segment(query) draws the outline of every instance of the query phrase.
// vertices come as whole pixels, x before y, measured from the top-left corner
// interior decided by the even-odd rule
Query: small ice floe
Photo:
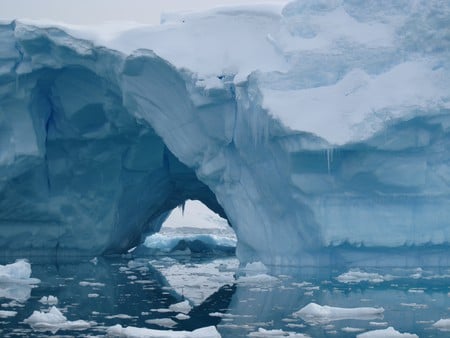
[[[220,338],[221,336],[215,327],[211,326],[202,328],[192,331],[183,331],[161,330],[157,330],[144,328],[132,327],[123,327],[119,324],[108,328],[107,333],[108,337],[133,338],[152,338],[156,337],[161,338]]]
[[[301,338],[308,338],[309,336],[304,334],[292,332],[288,332],[278,329],[271,330],[267,330],[263,328],[259,328],[258,331],[249,333],[247,337],[254,337],[267,338],[265,337],[278,338],[290,337]]]
[[[94,282],[84,281],[80,281],[79,284],[80,286],[91,287],[104,287],[105,285],[104,283]]]
[[[111,315],[104,317],[107,319],[130,319],[139,318],[137,317],[132,316],[125,314],[118,314],[116,315]]]
[[[414,308],[415,309],[427,309],[428,307],[429,306],[425,304],[411,303],[400,303],[401,306]]]
[[[177,325],[177,322],[169,318],[159,318],[155,319],[150,319],[145,321],[146,323],[156,325],[167,328],[171,328]]]
[[[438,329],[442,331],[450,331],[450,319],[440,319],[432,325],[433,327]]]
[[[24,285],[31,285],[40,283],[40,280],[36,278],[31,278],[31,272],[32,272],[30,263],[25,260],[18,260],[14,263],[5,265],[0,265],[0,284],[7,283]]]
[[[173,312],[177,312],[185,314],[189,313],[191,311],[192,307],[187,300],[180,302],[169,306],[169,310]]]
[[[351,270],[336,277],[336,281],[337,280],[342,283],[347,283],[349,284],[365,282],[374,283],[381,283],[385,281],[389,281],[393,279],[393,276],[387,275],[381,275],[377,273],[370,273],[362,271],[358,269],[351,269]]]
[[[0,265],[0,298],[4,298],[11,299],[18,302],[24,303],[31,297],[31,289],[41,282],[39,279],[30,277],[32,272],[30,263],[24,260],[18,260],[14,263],[5,265]]]
[[[190,316],[182,313],[180,313],[176,315],[175,318],[179,320],[185,320],[190,319]]]
[[[423,288],[411,288],[407,290],[409,291],[407,292],[412,293],[424,293],[425,289]]]
[[[12,311],[0,310],[0,317],[1,319],[6,318],[13,317],[17,315],[17,312],[16,311]]]
[[[293,317],[300,318],[311,324],[323,324],[335,321],[348,319],[365,320],[376,319],[382,317],[384,310],[383,308],[366,307],[350,308],[345,308],[326,306],[322,306],[315,303],[310,303],[292,315]]]
[[[34,311],[31,316],[24,320],[24,324],[25,323],[31,326],[34,330],[41,331],[51,331],[54,335],[59,329],[66,330],[86,330],[96,323],[81,320],[69,321],[54,305],[48,312]]]
[[[369,325],[377,327],[383,327],[388,326],[388,323],[386,322],[377,322],[371,321],[370,320]]]
[[[48,297],[44,296],[38,301],[41,303],[47,305],[57,305],[58,303],[58,298],[54,296],[50,295]]]
[[[356,333],[365,331],[365,329],[360,328],[348,327],[344,327],[340,329],[344,332],[351,333]]]
[[[88,298],[95,298],[99,297],[99,294],[95,293],[89,293],[88,296]]]
[[[268,274],[267,275],[268,269],[263,263],[259,262],[247,263],[246,266],[239,269],[239,274],[244,273],[238,277],[237,281],[240,285],[249,286],[272,286],[280,281],[279,279]]]
[[[357,335],[357,338],[419,338],[416,334],[406,333],[402,333],[396,330],[392,327],[387,327],[389,328],[383,329],[370,331],[363,333]]]

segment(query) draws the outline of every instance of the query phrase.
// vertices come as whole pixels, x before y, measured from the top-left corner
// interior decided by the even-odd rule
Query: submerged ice
[[[0,25],[0,245],[3,255],[31,254],[88,255],[124,252],[140,243],[144,234],[157,232],[170,211],[188,199],[197,199],[228,220],[237,234],[237,254],[242,261],[260,260],[267,264],[325,264],[335,261],[355,261],[365,252],[397,253],[395,264],[417,260],[431,265],[448,262],[443,253],[450,240],[449,138],[450,86],[448,17],[450,5],[439,1],[425,1],[364,4],[356,1],[293,1],[284,7],[226,8],[195,15],[168,16],[159,27],[136,27],[111,35],[89,35],[85,29],[67,28],[71,35],[53,27],[36,27],[16,21]]]

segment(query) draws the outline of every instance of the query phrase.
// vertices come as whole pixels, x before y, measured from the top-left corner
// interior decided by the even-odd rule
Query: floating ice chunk
[[[30,277],[32,272],[30,263],[24,260],[18,260],[14,263],[5,265],[0,265],[0,283],[28,284],[36,284],[41,283],[39,279]]]
[[[433,327],[438,329],[442,331],[450,331],[450,318],[448,319],[441,319],[436,322],[432,325]]]
[[[171,328],[177,325],[177,322],[169,318],[158,318],[156,319],[150,319],[145,321],[146,323],[151,324],[158,325],[162,327]]]
[[[175,318],[179,320],[186,320],[190,318],[190,316],[182,313],[180,313],[176,315]]]
[[[17,312],[16,311],[12,311],[0,310],[0,318],[6,318],[13,317],[17,315]]]
[[[369,321],[369,325],[377,327],[388,326],[388,323],[386,322],[375,322],[371,321],[370,323]]]
[[[113,315],[107,316],[104,318],[111,319],[129,319],[138,318],[136,317],[125,314],[116,314],[118,315]]]
[[[275,277],[267,274],[257,274],[253,275],[241,276],[237,279],[237,283],[241,285],[250,286],[265,286],[267,287],[272,286],[278,283],[279,282],[278,278]]]
[[[24,324],[25,323],[31,326],[34,330],[43,331],[51,331],[54,335],[59,329],[68,330],[85,330],[91,327],[95,323],[82,320],[69,321],[57,308],[53,306],[48,312],[34,311],[31,316],[24,320]]]
[[[95,298],[99,297],[99,294],[95,293],[89,293],[88,296],[88,298]]]
[[[261,328],[259,328],[257,332],[252,332],[247,336],[252,337],[259,337],[264,338],[268,337],[279,338],[288,337],[305,338],[309,337],[308,335],[292,332],[288,332],[281,330],[268,330]]]
[[[392,280],[394,277],[387,275],[384,276],[377,273],[372,273],[364,272],[358,269],[353,269],[349,271],[340,275],[336,278],[339,282],[344,283],[358,283],[362,282],[377,283],[383,283],[381,282]]]
[[[370,331],[363,333],[357,335],[357,338],[399,338],[397,337],[406,338],[417,338],[419,337],[415,334],[405,333],[401,333],[393,328],[394,327],[389,327],[385,329],[383,329]]]
[[[192,331],[183,331],[161,330],[157,330],[144,328],[132,327],[130,326],[125,328],[119,324],[108,328],[107,333],[109,337],[139,338],[156,338],[154,337],[163,338],[220,338],[221,336],[215,327],[211,326],[202,328]]]
[[[381,317],[384,311],[383,308],[366,307],[350,308],[345,308],[326,306],[322,306],[315,303],[310,303],[292,315],[295,317],[300,318],[311,324],[323,324],[339,320],[349,319],[364,320],[375,319]]]
[[[82,281],[78,283],[80,284],[78,285],[82,286],[99,287],[104,287],[105,285],[104,283],[94,282]]]
[[[169,310],[173,311],[174,312],[178,312],[186,314],[190,312],[192,308],[188,301],[186,300],[181,302],[180,302],[169,306]]]
[[[54,305],[58,304],[58,298],[54,296],[50,295],[48,297],[44,296],[39,300],[40,303],[48,305]]]
[[[365,330],[361,328],[349,327],[344,327],[341,329],[343,332],[354,333],[361,332]]]

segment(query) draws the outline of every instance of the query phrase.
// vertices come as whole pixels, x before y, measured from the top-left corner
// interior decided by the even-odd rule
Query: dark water
[[[54,335],[60,337],[102,337],[106,335],[107,328],[116,324],[164,330],[168,330],[167,323],[171,323],[171,330],[192,330],[206,326],[215,325],[223,337],[245,337],[261,328],[268,330],[283,330],[286,337],[288,332],[305,334],[312,337],[354,337],[359,333],[393,326],[397,331],[413,333],[421,337],[441,337],[450,336],[450,332],[441,331],[432,326],[438,319],[450,317],[450,272],[448,268],[434,269],[406,269],[372,270],[365,280],[351,284],[341,276],[348,270],[341,271],[330,269],[289,269],[271,272],[277,277],[271,277],[262,270],[250,271],[237,270],[238,264],[235,258],[137,258],[100,258],[95,262],[47,264],[32,263],[32,277],[39,278],[42,282],[35,287],[15,285],[16,290],[5,292],[7,286],[0,284],[0,298],[1,310],[16,311],[18,315],[8,318],[0,318],[0,337],[46,337]],[[70,321],[81,320],[92,322],[89,329],[78,331],[62,329],[55,332],[35,330],[23,321],[35,311],[46,311],[52,306],[39,302],[42,296],[55,295],[58,299],[57,307]],[[336,307],[384,307],[384,312],[380,317],[339,320],[323,319],[317,320],[297,317],[292,314],[311,302]],[[180,316],[178,312],[169,310],[169,306],[187,299],[193,307],[186,316]],[[164,319],[159,324],[154,322],[155,319]]]

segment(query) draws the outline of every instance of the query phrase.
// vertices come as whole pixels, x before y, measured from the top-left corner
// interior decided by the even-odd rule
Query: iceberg
[[[143,241],[143,235],[158,232],[170,211],[188,199],[200,200],[213,211],[226,218],[237,234],[237,255],[242,262],[260,261],[267,265],[311,265],[362,262],[362,254],[375,253],[377,257],[364,264],[448,264],[450,180],[449,134],[450,118],[450,34],[447,21],[450,5],[439,1],[409,1],[366,3],[347,0],[298,0],[284,6],[226,7],[199,14],[182,14],[163,17],[162,25],[132,27],[110,34],[74,27],[21,21],[3,22],[0,26],[0,242],[2,256],[34,255],[87,256],[125,252]]]

